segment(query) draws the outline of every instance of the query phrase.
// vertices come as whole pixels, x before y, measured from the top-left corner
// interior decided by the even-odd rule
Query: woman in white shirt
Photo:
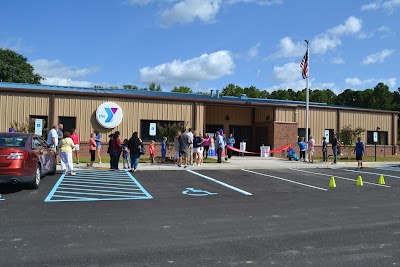
[[[73,172],[73,165],[72,152],[74,147],[74,143],[72,139],[70,138],[70,134],[68,131],[64,132],[63,139],[60,140],[59,144],[60,152],[61,164],[61,168],[64,172],[64,174],[67,174],[67,167],[69,170],[71,175],[75,175],[75,172]]]

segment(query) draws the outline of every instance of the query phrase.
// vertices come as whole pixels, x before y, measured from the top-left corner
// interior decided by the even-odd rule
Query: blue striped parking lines
[[[74,176],[70,176],[62,175],[45,200],[45,202],[85,201],[116,200],[128,200],[149,199],[153,198],[129,172],[123,171],[116,172],[110,171],[84,171],[86,172],[81,172]]]
[[[376,167],[375,169],[381,170],[385,170],[397,172],[400,172],[400,168],[396,166],[388,166],[386,167]]]

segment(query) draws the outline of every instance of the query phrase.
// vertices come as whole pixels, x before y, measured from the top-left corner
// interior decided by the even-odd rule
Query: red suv
[[[52,175],[56,174],[56,153],[51,149],[42,136],[30,133],[0,133],[0,183],[10,183],[14,184],[23,183],[28,183],[31,188],[38,189],[41,178],[48,173]]]

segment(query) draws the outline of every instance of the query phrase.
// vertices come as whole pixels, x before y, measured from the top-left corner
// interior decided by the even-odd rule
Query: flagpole
[[[308,73],[306,81],[306,134],[305,138],[306,144],[306,154],[307,152],[306,158],[308,158],[308,145],[309,131],[308,133],[309,125],[309,64],[310,60],[309,55],[309,41],[307,40],[304,41],[307,43],[307,61],[308,59],[307,65],[308,69]]]

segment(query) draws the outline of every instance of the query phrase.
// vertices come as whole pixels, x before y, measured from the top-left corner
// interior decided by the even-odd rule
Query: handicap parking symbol
[[[190,188],[186,188],[186,190],[182,191],[182,194],[193,196],[204,196],[215,195],[218,193],[214,193],[198,189]]]

